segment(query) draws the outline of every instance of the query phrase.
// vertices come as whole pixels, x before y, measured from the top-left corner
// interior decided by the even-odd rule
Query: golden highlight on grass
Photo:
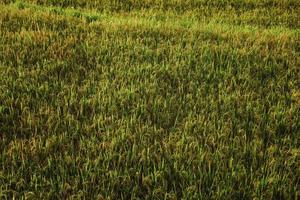
[[[3,0],[0,4],[0,199],[255,199],[299,199],[300,175],[300,56],[299,1],[295,0],[148,0],[100,0],[79,0],[73,1],[51,0],[27,0],[21,1]]]

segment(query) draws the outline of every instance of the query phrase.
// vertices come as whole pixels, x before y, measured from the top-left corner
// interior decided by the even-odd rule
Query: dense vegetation
[[[295,0],[70,0],[2,0],[0,4],[0,199],[222,199],[300,199],[300,73],[300,1]]]

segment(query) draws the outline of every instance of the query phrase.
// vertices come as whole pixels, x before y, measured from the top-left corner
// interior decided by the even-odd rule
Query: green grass
[[[298,0],[180,0],[102,1],[82,0],[70,1],[48,0],[27,0],[21,1],[3,0],[0,7],[0,199],[257,199],[300,199],[300,32],[299,25],[300,6]]]

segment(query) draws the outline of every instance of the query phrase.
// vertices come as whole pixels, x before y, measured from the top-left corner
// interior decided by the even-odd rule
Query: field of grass
[[[300,0],[22,0],[0,0],[0,199],[253,199],[300,199]]]

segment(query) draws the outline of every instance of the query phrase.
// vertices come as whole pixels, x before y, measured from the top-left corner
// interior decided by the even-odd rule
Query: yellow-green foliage
[[[2,0],[0,4],[0,199],[237,199],[300,199],[300,39],[299,0],[113,0],[26,0],[22,1]]]

